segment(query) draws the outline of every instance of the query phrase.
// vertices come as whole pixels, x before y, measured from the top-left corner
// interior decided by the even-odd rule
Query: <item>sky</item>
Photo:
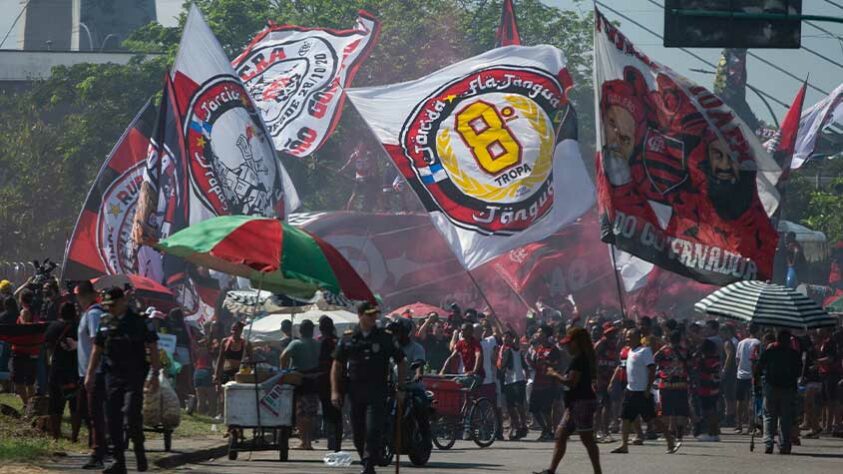
[[[603,9],[604,14],[610,19],[619,21],[623,32],[640,49],[653,59],[666,65],[708,88],[712,86],[713,76],[692,71],[697,68],[712,69],[679,49],[663,48],[661,40],[610,11]],[[753,50],[752,52],[800,77],[810,74],[810,83],[829,93],[843,81],[843,68],[829,63],[803,49],[797,50]],[[791,103],[801,81],[791,78],[756,59],[749,57],[748,62],[748,78],[750,84],[774,96],[787,104]],[[663,10],[653,3],[663,4],[664,0],[600,0],[605,4],[660,34],[663,30]],[[820,31],[807,24],[803,24],[802,45],[815,51],[843,65],[843,41]],[[832,3],[843,5],[843,0],[803,0],[803,13],[843,17],[843,10]],[[166,26],[172,26],[184,0],[157,0],[158,20]],[[561,0],[541,0],[546,4],[565,9],[589,10],[593,4],[589,1]],[[754,93],[748,91],[748,101],[758,117],[767,122],[771,122],[770,113]],[[22,0],[0,0],[0,12],[21,12]],[[719,60],[720,49],[696,49],[691,50],[714,64]],[[0,39],[9,29],[17,13],[10,15],[0,15]],[[817,23],[823,28],[843,39],[843,23]],[[825,95],[809,87],[805,105],[819,101]],[[786,112],[785,107],[771,102],[775,114],[780,121]],[[14,30],[3,48],[15,47],[17,35]]]

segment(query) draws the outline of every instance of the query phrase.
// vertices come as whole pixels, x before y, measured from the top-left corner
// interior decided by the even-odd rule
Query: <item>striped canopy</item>
[[[799,329],[812,329],[822,327],[832,327],[836,325],[836,321],[814,301],[793,289],[784,286],[758,281],[742,281],[731,284],[716,291],[695,304],[695,310],[701,313],[755,323],[764,326],[781,327]]]

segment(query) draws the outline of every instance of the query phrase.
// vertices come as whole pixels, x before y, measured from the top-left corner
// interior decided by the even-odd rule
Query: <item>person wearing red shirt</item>
[[[528,362],[534,371],[534,382],[529,404],[530,411],[541,428],[542,432],[537,441],[550,441],[554,439],[551,412],[552,406],[558,395],[558,381],[549,374],[547,369],[560,370],[561,354],[559,350],[551,339],[552,327],[545,325],[541,325],[534,335],[536,345],[531,351]]]
[[[662,347],[654,356],[657,367],[657,373],[660,402],[660,415],[664,418],[669,430],[678,440],[682,440],[686,421],[690,414],[689,406],[687,354],[681,346],[681,334],[678,330],[669,335],[669,344]]]
[[[12,344],[11,350],[12,356],[12,381],[16,392],[21,399],[24,407],[26,407],[30,399],[36,395],[35,386],[39,355],[41,350],[41,344],[35,345]],[[18,294],[20,306],[20,312],[15,324],[34,324],[40,322],[36,314],[30,309],[35,295],[29,289],[25,289]]]
[[[474,336],[474,329],[473,325],[469,323],[465,323],[462,327],[460,339],[456,343],[451,354],[445,362],[439,374],[444,374],[446,369],[454,358],[459,356],[462,362],[464,375],[484,377],[482,348],[479,342]]]
[[[838,385],[840,381],[841,365],[841,361],[838,349],[837,341],[833,338],[830,330],[826,328],[819,329],[819,347],[816,360],[819,374],[822,384],[822,407],[821,418],[824,418],[826,422],[826,431],[830,433],[833,431],[835,418],[837,413],[837,399],[840,394],[840,389]]]
[[[720,378],[721,366],[720,357],[718,353],[716,343],[710,339],[706,339],[702,345],[701,352],[695,362],[698,378],[696,390],[699,397],[706,433],[701,434],[696,438],[701,441],[719,442],[719,416],[717,412],[717,405],[720,395]]]

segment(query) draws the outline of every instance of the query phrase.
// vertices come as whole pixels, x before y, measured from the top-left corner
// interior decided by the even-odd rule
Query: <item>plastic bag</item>
[[[145,426],[162,426],[166,428],[176,428],[180,423],[180,415],[181,409],[178,396],[166,376],[162,372],[159,376],[159,389],[151,392],[148,388],[144,388],[143,416]]]

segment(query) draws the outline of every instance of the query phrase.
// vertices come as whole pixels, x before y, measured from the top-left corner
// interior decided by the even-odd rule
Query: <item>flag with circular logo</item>
[[[194,4],[190,10],[172,72],[176,103],[179,111],[190,191],[188,202],[188,225],[216,216],[238,214],[271,217],[283,217],[298,205],[298,196],[283,166],[275,153],[274,147],[258,108],[232,67],[221,46]]]
[[[434,223],[465,267],[471,269],[506,251],[546,237],[584,213],[594,202],[594,188],[578,151],[576,113],[566,95],[571,82],[562,53],[552,46],[509,46],[490,51],[447,67],[418,80],[380,87],[349,89],[348,95],[432,217]]]
[[[355,26],[350,29],[309,28],[291,25],[277,25],[272,23],[259,33],[239,56],[232,63],[261,113],[277,150],[298,157],[305,157],[316,151],[332,133],[340,117],[345,98],[344,89],[350,85],[358,69],[377,42],[380,30],[379,21],[373,16],[361,9]]]

